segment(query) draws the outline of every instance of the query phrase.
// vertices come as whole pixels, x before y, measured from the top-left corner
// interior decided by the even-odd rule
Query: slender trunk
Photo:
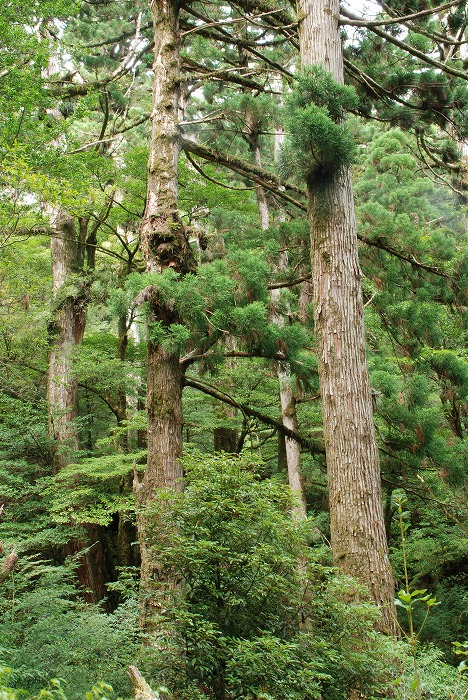
[[[294,496],[295,500],[293,507],[293,518],[298,521],[306,517],[306,505],[300,469],[300,457],[301,455],[300,446],[296,441],[286,437],[285,442],[286,455],[289,485]],[[279,383],[283,425],[287,428],[297,433],[298,427],[295,398],[292,385],[292,377],[289,365],[288,363],[278,363],[277,371]]]
[[[170,268],[182,275],[195,270],[195,260],[189,245],[185,229],[178,215],[178,160],[180,148],[178,123],[180,56],[180,40],[178,26],[178,5],[172,0],[153,0],[150,4],[153,15],[154,37],[154,64],[153,105],[151,114],[152,128],[148,169],[147,197],[146,206],[140,229],[140,245],[148,272],[162,272]],[[147,366],[148,457],[147,466],[142,482],[134,481],[138,514],[138,528],[141,556],[141,581],[142,597],[141,624],[148,627],[155,598],[152,594],[152,582],[163,577],[158,565],[157,557],[151,550],[148,534],[149,523],[146,509],[153,499],[156,491],[161,488],[177,490],[183,487],[183,474],[179,461],[182,451],[182,382],[178,351],[168,349],[151,340],[152,324],[160,324],[164,330],[179,320],[171,304],[160,300],[156,284],[144,291],[143,297],[149,304]],[[174,582],[164,581],[170,590]]]
[[[137,539],[136,527],[126,513],[118,512],[117,517],[117,527],[116,560],[119,567],[136,566],[139,562],[139,553],[135,543]],[[118,324],[118,341],[117,356],[120,361],[125,362],[128,343],[128,336],[127,313],[119,315]],[[116,392],[118,425],[122,426],[127,419],[127,395],[124,387],[119,386]],[[130,438],[128,428],[124,428],[119,434],[117,447],[124,452],[128,451]],[[132,490],[132,475],[121,478],[120,487],[122,495]]]
[[[260,125],[252,114],[248,112],[247,117],[247,126],[249,131],[248,136],[249,149],[253,157],[254,162],[258,167],[262,167],[262,163],[259,140],[259,133]],[[261,228],[264,232],[270,227],[270,216],[268,203],[265,189],[260,186],[256,186],[256,192],[257,204],[260,218]]]
[[[297,522],[307,517],[306,500],[301,475],[301,449],[299,443],[283,436],[289,484],[296,500],[293,510],[293,517]],[[289,363],[278,363],[277,370],[279,384],[283,426],[297,432],[298,428],[295,394],[292,384],[292,378]],[[285,136],[281,125],[277,123],[275,127],[274,150],[275,163],[279,160]],[[285,269],[288,265],[288,253],[286,248],[280,251],[279,270]],[[272,300],[279,297],[279,290],[272,290],[271,295]],[[285,324],[285,317],[277,316],[277,322],[281,325]],[[279,219],[284,222],[284,211],[281,211]],[[300,311],[300,317],[304,321],[305,316]]]
[[[239,434],[237,428],[231,426],[236,418],[238,411],[235,407],[216,402],[215,409],[215,415],[227,424],[215,427],[214,430],[214,452],[224,452],[230,454],[239,454],[242,448],[239,442]],[[232,335],[227,334],[222,340],[227,352],[238,350],[237,342],[237,338]],[[228,357],[226,360],[226,365],[229,371],[233,372],[237,366],[237,361],[235,357]],[[230,394],[235,388],[235,379],[228,382],[226,389]]]
[[[283,440],[288,476],[288,481],[295,500],[293,507],[293,516],[295,520],[300,520],[306,517],[306,506],[300,474],[300,445],[295,441],[287,437]],[[292,378],[289,364],[278,362],[276,366],[279,385],[279,390],[283,425],[287,428],[297,432],[298,424],[292,382]],[[259,133],[260,127],[251,114],[247,114],[247,124],[249,128],[249,147],[256,165],[261,168],[262,164],[259,141]],[[259,213],[261,229],[266,232],[270,225],[270,213],[265,191],[263,187],[259,186],[256,189],[257,202]],[[285,323],[284,317],[274,312],[271,316],[273,322],[282,327]],[[286,250],[281,252],[280,257],[279,268],[284,269],[288,263]],[[278,302],[280,295],[280,290],[271,290],[271,299],[273,303]],[[279,139],[275,139],[275,154],[280,152],[276,142],[283,136],[278,130]],[[279,446],[283,446],[280,441]]]
[[[393,634],[396,630],[394,607],[394,583],[389,561],[383,514],[378,447],[375,438],[369,376],[366,362],[362,297],[350,169],[344,168],[328,182],[308,183],[314,312],[328,474],[331,526],[331,544],[336,565],[345,573],[357,578],[369,587],[372,599],[381,609],[380,629]],[[336,81],[343,82],[343,64],[339,22],[339,0],[299,0],[298,11],[301,20],[299,32],[302,66],[320,64],[331,73]]]
[[[301,451],[300,446],[295,440],[285,437],[284,442],[285,453],[289,484],[295,500],[293,507],[293,518],[298,521],[306,517],[306,504],[301,477],[300,464]],[[277,362],[276,367],[279,385],[279,389],[283,426],[298,433],[298,426],[295,398],[293,387],[293,379],[289,363],[283,362]],[[285,326],[285,317],[275,312],[271,316],[273,322],[281,327]],[[271,299],[273,303],[277,303],[280,295],[280,290],[271,290]],[[287,266],[287,252],[282,252],[279,268]]]
[[[128,343],[128,337],[127,316],[125,312],[118,317],[118,334],[117,357],[121,362],[125,362]],[[117,385],[116,392],[117,418],[119,426],[120,425],[127,420],[127,395],[124,387]],[[125,451],[128,447],[128,433],[126,432],[119,435],[119,447]]]

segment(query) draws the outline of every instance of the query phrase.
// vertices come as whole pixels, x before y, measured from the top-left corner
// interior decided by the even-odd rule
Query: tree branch
[[[468,80],[468,74],[464,71],[449,67],[444,63],[432,58],[423,52],[398,39],[390,34],[374,26],[369,28],[370,31],[377,35],[411,55],[421,60],[422,62],[437,68],[443,72],[463,79],[464,81]],[[348,11],[348,16],[359,21],[359,17]]]
[[[211,70],[198,63],[187,58],[183,58],[182,65],[197,71],[200,73],[200,78],[206,79],[211,78],[225,82],[233,83],[260,92],[265,92],[264,86],[248,78],[241,75],[242,70],[252,72],[252,68],[240,67],[234,67],[230,69],[225,69]],[[189,74],[187,77],[192,80],[195,77]],[[183,75],[181,81],[187,80]],[[267,91],[273,94],[279,94],[271,91]]]
[[[297,442],[312,455],[325,454],[325,450],[322,444],[318,441],[302,437],[297,433],[285,427],[281,422],[267,416],[259,411],[239,402],[220,390],[212,386],[198,380],[185,376],[184,381],[185,385],[200,391],[239,410],[246,415],[253,417],[270,426],[287,437]]]
[[[340,20],[339,25],[362,26],[368,28],[380,26],[387,26],[391,24],[401,24],[417,18],[437,13],[453,6],[459,4],[460,0],[451,0],[451,1],[440,6],[419,11],[411,14],[398,17],[392,16],[386,19],[376,20],[366,20],[358,17],[358,16],[342,7],[340,7],[340,14],[347,18],[346,20]]]
[[[268,285],[268,289],[271,290],[289,287],[295,286],[305,281],[312,279],[312,274],[308,273],[298,278],[292,280],[281,282],[272,283]]]
[[[361,234],[358,234],[358,239],[367,245],[378,248],[398,258],[399,259],[408,263],[414,268],[422,269],[433,274],[450,280],[452,279],[450,275],[436,267],[420,262],[413,256],[397,250],[384,242],[380,239],[370,239]]]
[[[223,154],[197,142],[181,137],[181,147],[184,151],[198,156],[209,162],[213,162],[223,166],[236,173],[256,183],[297,207],[303,211],[307,211],[307,206],[287,193],[288,190],[303,197],[306,193],[301,189],[285,182],[275,175],[261,168],[235,156],[228,154]]]

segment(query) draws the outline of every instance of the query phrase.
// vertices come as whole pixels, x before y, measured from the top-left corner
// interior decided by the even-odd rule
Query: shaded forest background
[[[192,700],[343,698],[462,698],[468,693],[457,664],[467,655],[468,579],[467,423],[468,407],[467,317],[466,6],[459,2],[380,3],[366,19],[344,5],[339,16],[347,91],[327,83],[321,72],[300,72],[299,43],[305,16],[285,2],[181,3],[177,42],[168,41],[169,51],[180,51],[180,67],[166,83],[153,66],[155,39],[164,34],[156,5],[115,0],[36,2],[26,8],[12,0],[0,7],[0,287],[0,656],[2,697],[14,700],[19,688],[48,697],[111,697],[131,694],[125,666],[136,662],[156,693]],[[399,641],[381,633],[371,571],[351,578],[331,542],[326,423],[321,401],[309,215],[313,193],[351,163],[372,405],[380,462],[384,528],[396,587]],[[158,218],[150,211],[152,177],[162,189],[168,163],[178,151],[176,211],[157,251],[144,229]],[[165,405],[173,391],[153,380],[152,348],[171,365],[182,398],[183,416]],[[174,125],[160,128],[158,149],[150,127],[171,110],[155,110],[156,83],[176,94]],[[163,451],[151,420],[165,421],[183,436],[183,457],[174,438],[163,476],[156,456]],[[156,161],[171,143],[166,164]]]

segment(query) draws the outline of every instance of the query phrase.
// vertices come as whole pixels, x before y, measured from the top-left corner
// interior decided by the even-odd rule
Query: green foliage
[[[270,321],[268,285],[271,270],[261,253],[235,250],[222,260],[201,265],[197,275],[186,275],[181,278],[172,269],[159,274],[130,274],[126,280],[124,291],[112,293],[113,308],[122,308],[132,293],[136,297],[142,290],[151,289],[152,303],[164,304],[175,311],[183,323],[173,323],[169,325],[156,321],[149,324],[149,340],[160,344],[168,350],[179,352],[207,342],[208,338],[216,339],[221,334],[229,333],[239,338],[249,352],[264,357],[270,357],[279,354],[294,362],[309,343],[308,333],[299,322],[282,327]]]
[[[123,487],[133,471],[133,465],[141,462],[146,455],[145,451],[132,453],[115,452],[109,455],[97,456],[81,460],[78,464],[70,464],[51,478],[44,493],[50,497],[50,514],[53,521],[59,523],[94,523],[108,526],[116,512],[131,512],[133,507],[133,497]]]
[[[0,6],[0,232],[1,338],[0,453],[0,537],[4,552],[18,551],[19,565],[0,588],[0,647],[16,675],[0,687],[0,700],[17,700],[17,684],[45,699],[107,700],[110,687],[95,680],[108,678],[122,696],[129,696],[123,666],[140,653],[136,622],[136,571],[126,568],[108,588],[126,602],[112,615],[82,602],[71,567],[63,565],[63,544],[82,535],[80,524],[94,523],[104,527],[108,553],[117,560],[117,515],[133,520],[132,471],[146,456],[136,446],[147,423],[138,398],[143,391],[145,339],[199,360],[188,369],[196,379],[208,374],[221,390],[279,419],[276,370],[268,357],[284,358],[300,383],[297,410],[302,435],[322,436],[316,359],[308,326],[300,322],[298,287],[283,290],[274,310],[288,317],[283,328],[271,323],[270,282],[289,281],[308,272],[308,221],[267,192],[272,221],[287,220],[265,232],[259,229],[255,189],[249,180],[203,163],[207,181],[184,155],[179,167],[179,211],[191,234],[202,233],[209,245],[199,253],[198,275],[140,275],[143,264],[136,248],[145,195],[151,54],[131,56],[153,40],[150,10],[144,3],[35,1],[26,5],[10,0]],[[431,181],[459,158],[453,135],[466,135],[466,89],[460,81],[417,63],[415,72],[401,51],[360,29],[345,50],[370,78],[356,79],[362,112],[418,131],[418,139],[353,120],[362,147],[356,186],[360,235],[371,241],[361,249],[369,346],[388,518],[391,514],[390,492],[397,486],[409,491],[412,528],[405,532],[408,581],[401,585],[398,607],[411,614],[421,644],[415,648],[422,696],[442,700],[462,692],[456,669],[442,663],[439,650],[421,645],[430,639],[450,654],[450,641],[464,638],[468,599],[465,486],[467,457],[466,282],[467,265],[462,212],[447,189]],[[328,569],[329,554],[307,546],[318,538],[291,526],[288,489],[265,477],[279,471],[276,434],[235,410],[228,414],[210,399],[186,388],[184,436],[204,452],[187,460],[188,489],[182,496],[159,495],[155,502],[153,545],[159,563],[183,582],[171,605],[163,607],[155,644],[141,653],[158,684],[167,681],[176,696],[201,699],[226,694],[238,700],[342,700],[355,690],[371,698],[414,695],[414,657],[373,631],[377,612],[365,603],[368,593]],[[269,66],[244,59],[238,42],[222,48],[184,17],[184,71],[197,64],[197,86],[205,69],[212,78],[187,99],[185,135],[250,160],[258,138],[264,168],[273,170],[273,135],[282,127],[274,65],[293,66],[293,51],[262,15],[251,25],[226,6],[206,6],[216,23],[202,30],[233,32],[237,41],[258,42]],[[96,274],[68,280],[63,294],[89,295],[84,345],[74,358],[74,375],[80,382],[80,447],[67,468],[54,476],[45,405],[49,272],[48,236],[40,238],[51,204],[98,224]],[[318,186],[358,157],[344,112],[357,110],[356,97],[318,67],[299,75],[286,108],[288,139],[283,156],[284,173]],[[128,344],[125,361],[117,358],[116,319],[143,325],[139,294],[149,287],[180,319],[169,327],[155,322]],[[328,536],[324,459],[301,455],[309,509],[318,515],[313,521]],[[211,458],[214,427],[236,427],[252,459],[263,455],[265,464]],[[431,54],[430,32],[444,29],[435,15],[423,35],[411,29],[404,41]],[[428,142],[438,160],[430,178],[423,177],[419,156]],[[259,91],[227,84],[220,75],[226,66],[232,76],[261,81]],[[464,7],[450,8],[443,18],[454,33],[464,25]],[[392,546],[396,577],[404,577],[403,556]],[[51,55],[59,61],[58,74],[44,78]],[[289,267],[278,271],[279,252],[288,249]],[[90,90],[80,99],[70,94],[88,82]],[[115,429],[115,407],[128,415]],[[66,680],[43,689],[49,677],[58,675]],[[157,589],[154,602],[167,602],[167,591]],[[406,13],[405,3],[394,0],[392,11]],[[255,355],[225,362],[224,354]],[[224,339],[234,337],[232,354]],[[108,78],[125,66],[117,81]]]
[[[6,666],[0,666],[0,696],[1,700],[18,700],[23,697],[26,700],[67,700],[67,696],[63,687],[63,681],[57,678],[50,679],[47,686],[42,688],[33,695],[29,692],[23,689],[13,688],[9,687],[11,681],[12,669]],[[114,692],[112,686],[102,681],[100,681],[92,686],[91,690],[86,692],[84,696],[85,700],[110,700],[113,696]]]
[[[313,66],[304,71],[298,78],[293,91],[286,102],[285,121],[289,137],[288,143],[283,153],[283,166],[288,177],[298,170],[303,177],[310,182],[319,185],[321,181],[329,179],[344,166],[353,163],[356,151],[353,138],[343,120],[346,111],[355,108],[357,104],[357,97],[352,88],[335,82],[331,75],[320,66]]]
[[[227,679],[233,698],[274,698],[280,700],[307,700],[321,697],[321,684],[332,681],[332,677],[323,671],[320,655],[320,644],[313,651],[304,640],[286,641],[268,634],[250,640],[240,640],[230,656],[227,666]]]
[[[410,645],[412,660],[411,677],[408,671],[401,678],[409,697],[420,699],[427,696],[437,698],[441,692],[451,691],[450,699],[464,698],[468,689],[468,685],[461,676],[466,667],[464,661],[458,667],[458,678],[454,669],[438,662],[441,656],[430,647],[422,648],[420,644],[421,636],[428,620],[437,606],[442,605],[433,594],[428,594],[426,589],[410,589],[407,553],[408,532],[410,527],[409,511],[405,510],[406,499],[395,495],[396,515],[399,529],[405,584],[405,589],[400,590],[394,604],[405,611],[407,628],[401,628]],[[456,652],[466,656],[466,644],[456,642],[455,646]],[[417,610],[421,608],[421,603],[424,610],[423,618],[415,624]],[[431,665],[427,662],[431,657],[436,662]]]
[[[376,419],[385,452],[382,456],[383,473],[393,486],[405,486],[424,497],[437,493],[441,501],[455,503],[452,489],[461,486],[466,476],[466,450],[463,439],[466,429],[465,409],[466,385],[466,314],[457,301],[464,297],[466,248],[463,233],[459,227],[457,209],[448,193],[420,174],[412,139],[399,129],[390,129],[376,135],[363,149],[362,168],[355,187],[358,198],[357,215],[360,234],[370,243],[361,247],[361,262],[366,278],[364,289],[369,302],[366,319],[370,342],[371,381],[376,393]],[[430,569],[436,579],[441,574],[441,559],[460,561],[461,538],[456,526],[450,525],[440,515],[430,518],[432,525],[411,531],[408,556],[417,558],[421,579],[425,580]],[[423,265],[433,271],[427,273],[418,266]],[[433,473],[441,474],[442,478],[432,477]],[[435,544],[444,541],[443,549]]]
[[[157,683],[168,685],[176,697],[204,697],[219,693],[222,686],[231,698],[253,699],[260,696],[293,700],[301,698],[335,700],[345,698],[349,689],[358,687],[376,699],[391,680],[391,658],[396,659],[400,653],[394,644],[373,630],[377,611],[370,605],[356,602],[356,582],[334,578],[333,572],[321,561],[323,552],[308,549],[309,526],[306,522],[299,530],[292,523],[290,490],[271,479],[260,480],[255,473],[255,466],[245,460],[192,454],[184,462],[187,478],[184,494],[160,492],[151,508],[149,539],[162,571],[173,579],[181,581],[181,587],[168,605],[168,593],[156,584],[151,596],[164,603],[155,620],[154,638],[145,660],[146,667]]]
[[[395,32],[395,36],[411,47],[409,52],[387,40],[379,39],[372,31],[361,30],[358,41],[348,48],[348,55],[366,74],[366,81],[356,80],[356,87],[359,91],[361,112],[369,118],[374,110],[378,110],[379,118],[409,131],[423,135],[422,141],[429,146],[428,153],[433,149],[435,154],[439,154],[440,133],[451,129],[451,133],[458,133],[461,141],[466,130],[466,108],[468,96],[466,82],[462,77],[450,75],[432,66],[410,53],[414,49],[429,57],[434,48],[431,37],[450,33],[449,27],[451,23],[458,25],[463,15],[462,3],[448,13],[446,18],[439,13],[420,17],[404,35],[402,26],[386,27],[388,34]],[[463,67],[459,52],[455,51],[452,56],[454,64],[462,71]],[[397,5],[405,12],[404,3],[392,3],[391,12],[399,12]],[[459,161],[459,153],[456,153],[452,163]],[[379,90],[375,91],[375,83],[379,83]],[[388,99],[382,99],[382,89]],[[441,129],[433,128],[437,124]]]
[[[305,108],[311,103],[320,108],[326,108],[329,116],[336,123],[340,121],[346,112],[357,107],[357,97],[355,91],[351,86],[341,84],[335,81],[331,74],[320,65],[307,67],[297,78],[297,86],[291,98],[293,105],[299,108]]]
[[[73,570],[69,567],[54,566],[49,563],[21,557],[15,574],[2,584],[0,592],[0,637],[2,641],[2,656],[14,670],[12,677],[15,685],[41,697],[41,690],[49,678],[58,677],[62,679],[63,690],[69,700],[80,700],[99,678],[107,678],[119,695],[128,696],[129,689],[124,667],[134,658],[138,644],[136,623],[137,609],[133,599],[125,603],[112,614],[106,614],[97,606],[80,601],[73,580]],[[106,687],[98,684],[93,692],[105,694]]]
[[[0,422],[0,501],[4,506],[0,523],[0,540],[4,545],[6,552],[14,549],[18,552],[42,552],[50,556],[54,548],[64,541],[66,534],[51,523],[48,513],[49,500],[44,493],[51,470],[53,445],[48,435],[45,406],[40,404],[35,406],[0,393],[0,407],[2,415]]]
[[[417,661],[419,673],[419,689],[420,697],[432,700],[464,700],[468,691],[468,684],[462,674],[455,668],[443,662],[443,656],[440,650],[430,644],[418,650]],[[397,687],[398,696],[412,700],[417,697],[417,690],[414,686],[413,668],[408,663]]]
[[[167,352],[174,353],[180,353],[191,336],[190,330],[185,325],[181,324],[173,323],[168,326],[164,326],[163,322],[158,322],[148,323],[148,340],[159,345]]]

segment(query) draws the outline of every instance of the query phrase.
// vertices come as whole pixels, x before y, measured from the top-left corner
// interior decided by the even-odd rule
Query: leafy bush
[[[68,700],[63,688],[60,680],[56,678],[51,679],[48,683],[46,687],[41,688],[39,692],[33,696],[25,690],[10,687],[11,681],[12,671],[9,667],[0,665],[0,700]],[[97,684],[93,685],[90,691],[86,692],[84,696],[86,700],[110,700],[114,694],[113,687],[104,682],[100,681]]]
[[[80,601],[70,567],[52,565],[20,558],[18,571],[2,584],[0,591],[0,660],[15,670],[10,674],[13,685],[23,688],[30,693],[39,693],[50,678],[61,678],[68,700],[81,699],[99,678],[111,683],[117,693],[125,697],[129,695],[129,685],[124,668],[134,659],[138,645],[137,610],[135,599],[129,599],[112,614],[106,614],[97,606]]]
[[[309,699],[342,700],[352,688],[362,690],[369,699],[387,694],[397,668],[398,645],[373,630],[378,610],[369,604],[358,601],[368,595],[353,581],[338,577],[323,562],[329,553],[308,548],[310,524],[295,527],[291,517],[291,496],[288,488],[272,479],[259,480],[254,465],[240,459],[191,455],[185,462],[187,485],[183,494],[160,492],[151,508],[150,542],[162,576],[151,591],[157,612],[152,625],[153,632],[144,662],[145,670],[155,683],[168,686],[176,697],[254,698],[267,697],[289,700]],[[169,593],[163,579],[180,583]]]

